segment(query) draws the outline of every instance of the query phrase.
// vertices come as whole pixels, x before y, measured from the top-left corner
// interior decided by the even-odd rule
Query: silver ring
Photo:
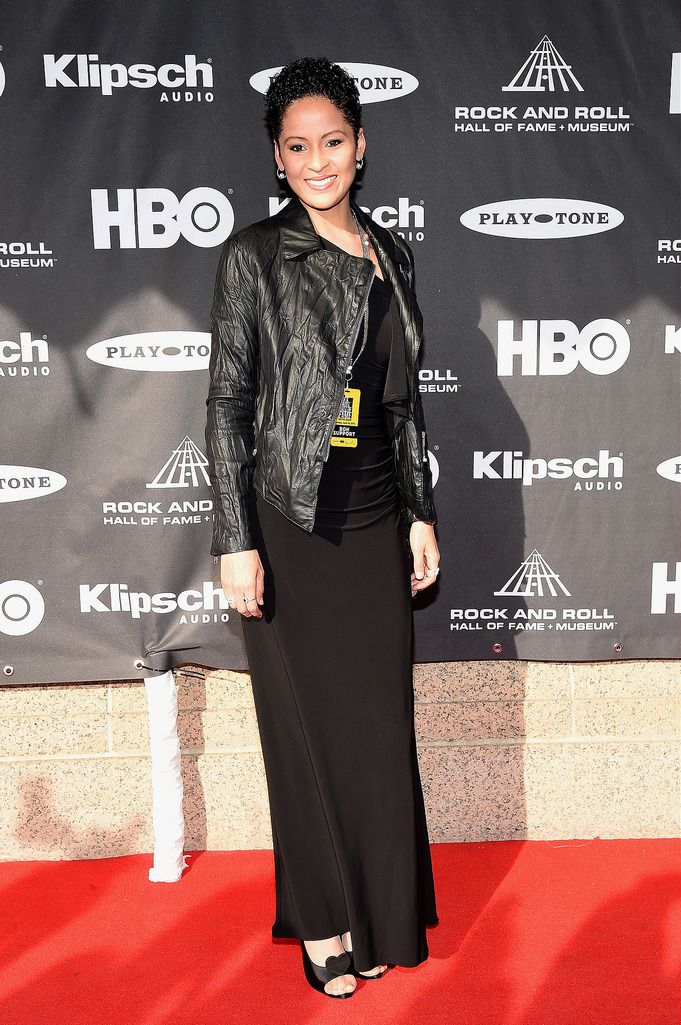
[[[244,595],[242,596],[245,602],[246,603],[247,603],[252,600],[256,600],[256,596],[255,596],[248,598]]]

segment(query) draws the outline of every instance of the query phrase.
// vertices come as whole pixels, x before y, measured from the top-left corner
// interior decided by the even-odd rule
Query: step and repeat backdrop
[[[292,4],[164,0],[145,4],[53,1],[48,5],[5,3],[0,31],[0,395],[2,399],[0,629],[2,684],[140,678],[182,664],[246,669],[239,614],[227,608],[210,548],[212,509],[204,436],[210,343],[209,312],[220,246],[238,228],[277,211],[285,201],[263,119],[263,92],[280,66],[301,55],[325,55],[350,70],[360,90],[368,152],[353,195],[375,220],[402,233],[415,252],[417,292],[426,323],[420,378],[429,439],[442,562],[439,583],[415,600],[415,662],[488,659],[598,660],[681,656],[681,202],[681,9],[675,0],[576,0],[564,6],[539,0],[452,5],[445,0]]]

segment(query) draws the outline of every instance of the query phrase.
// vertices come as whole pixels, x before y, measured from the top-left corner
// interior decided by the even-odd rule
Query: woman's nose
[[[309,169],[315,173],[318,173],[324,169],[328,164],[329,160],[326,154],[322,152],[323,153],[311,153],[308,162]]]

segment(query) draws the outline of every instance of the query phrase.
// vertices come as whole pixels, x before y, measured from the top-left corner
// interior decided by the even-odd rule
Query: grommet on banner
[[[3,673],[5,676],[9,676],[13,675],[14,671],[14,667],[10,665],[4,665],[3,668]]]
[[[621,642],[614,642],[613,647],[616,652],[620,652],[623,650],[623,646]]]
[[[492,652],[496,654],[499,654],[503,652],[503,646],[500,642],[495,642],[492,646]]]
[[[151,672],[156,672],[161,674],[167,672],[167,669],[159,669],[154,667],[150,667],[145,664],[141,659],[135,659],[133,664],[134,664],[135,669],[145,669]]]

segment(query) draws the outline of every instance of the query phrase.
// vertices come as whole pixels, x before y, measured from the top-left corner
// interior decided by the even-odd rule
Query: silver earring
[[[276,170],[277,178],[282,179],[286,178],[286,173],[284,170],[280,169],[277,166],[277,172]]]
[[[363,164],[363,157],[358,161],[356,161],[356,167],[358,170],[362,168]]]

